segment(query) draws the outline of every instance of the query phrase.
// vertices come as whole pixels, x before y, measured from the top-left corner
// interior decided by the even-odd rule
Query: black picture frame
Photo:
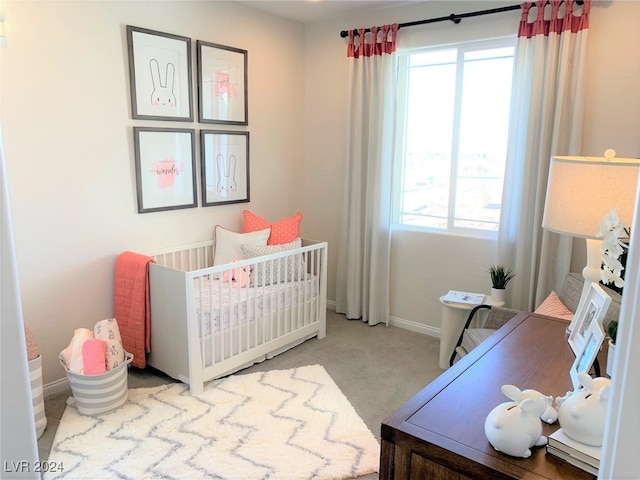
[[[145,213],[197,207],[197,193],[195,147],[195,130],[191,129],[140,127],[134,127],[134,148],[138,213]]]
[[[191,60],[191,38],[128,25],[126,27],[129,62],[131,113],[133,119],[183,121],[194,121],[193,106]]]
[[[200,123],[226,124],[231,125],[248,125],[248,91],[247,87],[248,75],[248,51],[228,46],[197,40],[196,44],[197,56],[198,96],[198,114]]]
[[[201,180],[202,202],[203,207],[248,202],[250,201],[250,137],[249,132],[238,131],[200,130],[201,149]]]

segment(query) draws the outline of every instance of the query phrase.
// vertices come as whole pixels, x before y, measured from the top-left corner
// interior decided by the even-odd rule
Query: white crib
[[[151,351],[146,359],[149,365],[189,385],[192,393],[202,393],[204,382],[224,376],[283,352],[314,336],[322,339],[326,333],[326,296],[327,242],[303,240],[302,247],[295,249],[213,267],[213,241],[209,241],[145,253],[157,262],[149,265],[151,313]],[[251,269],[250,282],[242,289],[223,273],[247,266]]]

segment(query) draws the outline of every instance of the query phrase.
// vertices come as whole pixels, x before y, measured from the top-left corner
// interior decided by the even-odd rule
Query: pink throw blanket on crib
[[[132,252],[123,252],[118,257],[115,269],[114,296],[114,315],[118,323],[124,350],[134,355],[132,365],[141,368],[146,367],[146,353],[151,352],[150,337],[150,298],[148,276],[148,264],[156,262],[150,257]]]

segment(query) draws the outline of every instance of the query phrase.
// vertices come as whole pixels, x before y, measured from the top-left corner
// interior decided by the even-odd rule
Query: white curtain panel
[[[360,29],[357,40],[354,31],[350,32],[347,56],[348,70],[347,82],[348,94],[347,144],[345,172],[345,192],[338,258],[336,304],[336,310],[350,319],[360,319],[370,324],[389,323],[389,273],[393,137],[396,104],[395,59],[397,25],[372,28],[371,35]]]
[[[518,35],[510,136],[502,215],[498,243],[498,260],[516,271],[517,275],[509,292],[509,305],[513,308],[533,311],[552,290],[558,290],[570,267],[572,238],[542,231],[542,223],[550,158],[555,155],[581,155],[585,83],[585,58],[590,0],[579,6],[572,1],[551,0],[547,6],[545,0],[522,4],[522,16]]]

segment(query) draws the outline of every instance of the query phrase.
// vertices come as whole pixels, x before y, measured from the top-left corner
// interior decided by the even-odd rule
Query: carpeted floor
[[[381,422],[442,372],[438,365],[439,339],[403,329],[381,325],[371,327],[358,320],[348,322],[343,315],[327,310],[327,335],[323,340],[312,339],[276,357],[238,372],[242,374],[292,368],[316,364],[323,366],[373,434],[379,439]],[[48,425],[44,434],[38,442],[41,461],[48,458],[57,426],[64,412],[70,392],[65,392],[45,398],[45,408]],[[156,370],[131,368],[129,374],[129,388],[153,387],[174,381]],[[360,477],[367,480],[377,478],[377,473]]]

